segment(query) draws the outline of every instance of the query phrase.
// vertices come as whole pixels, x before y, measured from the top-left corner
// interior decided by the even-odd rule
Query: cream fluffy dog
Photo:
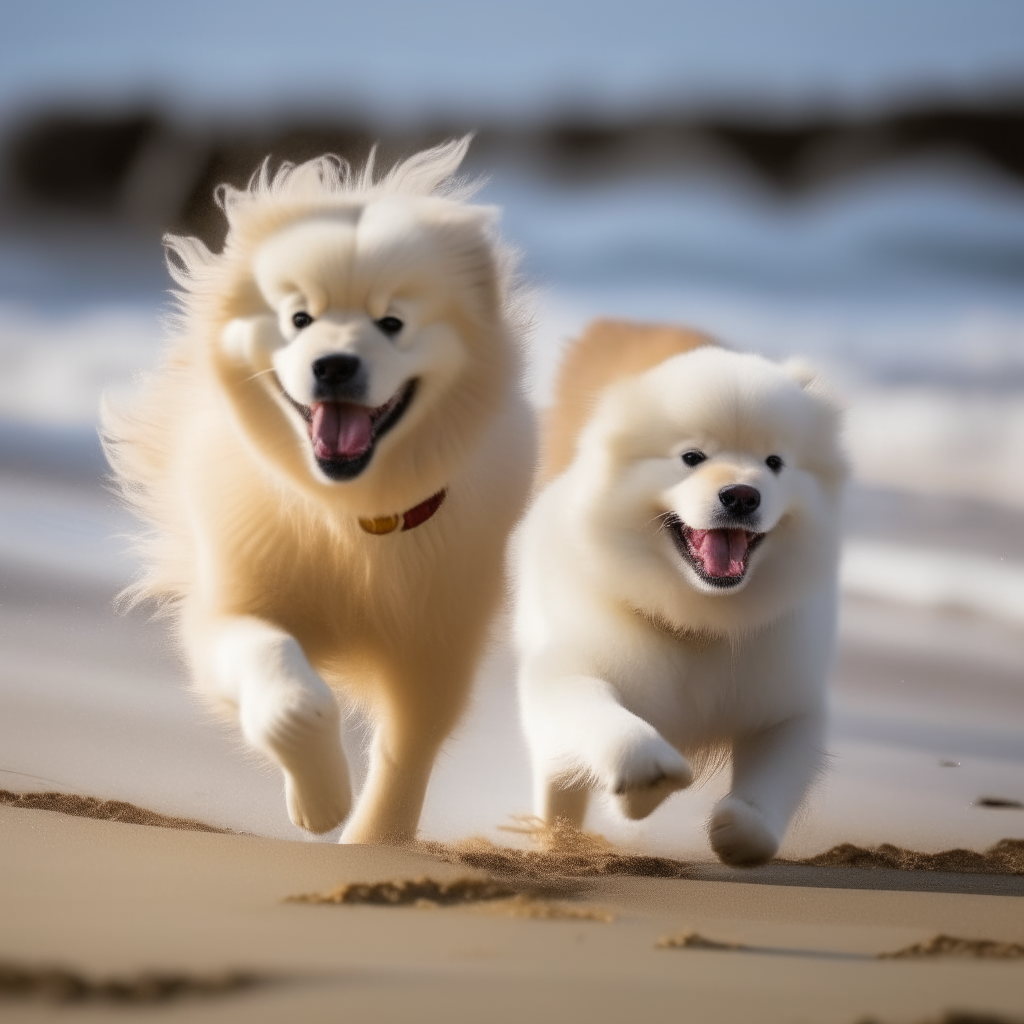
[[[516,536],[514,556],[522,718],[533,760],[538,815],[582,823],[591,789],[614,794],[627,818],[644,818],[674,791],[689,786],[697,768],[732,750],[732,789],[713,811],[709,826],[711,845],[727,864],[752,864],[770,859],[823,759],[827,677],[835,644],[841,492],[846,470],[838,439],[839,416],[823,385],[806,368],[724,350],[689,332],[606,322],[595,324],[569,355],[546,437],[546,484]]]
[[[182,333],[128,416],[105,415],[106,444],[121,486],[153,531],[144,548],[150,571],[135,593],[171,604],[197,689],[237,712],[246,739],[282,767],[290,819],[313,832],[329,831],[349,815],[351,795],[335,690],[364,708],[375,725],[366,786],[342,836],[348,842],[402,842],[414,836],[434,757],[462,711],[490,620],[500,597],[505,540],[525,501],[533,466],[531,418],[519,384],[519,329],[505,251],[494,235],[495,210],[465,203],[470,190],[451,181],[469,142],[465,139],[416,155],[374,183],[371,165],[355,178],[343,162],[327,157],[255,176],[247,191],[221,187],[229,229],[222,253],[213,254],[194,238],[169,238],[171,272],[181,287]]]

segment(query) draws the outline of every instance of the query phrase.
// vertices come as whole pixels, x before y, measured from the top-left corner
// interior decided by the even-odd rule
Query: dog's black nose
[[[721,504],[731,514],[738,517],[747,516],[753,513],[759,506],[761,498],[760,492],[754,487],[747,485],[731,485],[720,490],[718,495]]]
[[[328,388],[337,386],[345,383],[352,379],[358,372],[360,367],[360,360],[357,356],[346,353],[340,353],[319,358],[312,363],[312,372],[316,381]]]

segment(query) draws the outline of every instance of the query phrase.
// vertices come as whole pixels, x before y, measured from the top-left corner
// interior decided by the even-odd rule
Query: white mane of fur
[[[472,197],[485,182],[455,177],[473,137],[469,134],[415,154],[396,164],[375,182],[376,145],[371,151],[364,166],[356,172],[347,160],[330,153],[299,164],[284,162],[272,173],[268,156],[243,190],[224,183],[215,189],[215,199],[228,221],[228,235],[223,254],[214,254],[199,238],[169,234],[164,236],[168,270],[175,283],[186,293],[198,292],[222,257],[235,256],[234,250],[261,239],[284,222],[310,211],[347,207],[387,196],[432,196],[462,203]]]

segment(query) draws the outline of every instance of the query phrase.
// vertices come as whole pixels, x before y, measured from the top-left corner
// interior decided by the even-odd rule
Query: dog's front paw
[[[745,801],[730,795],[721,800],[714,810],[709,823],[709,836],[712,847],[720,859],[726,864],[734,866],[752,866],[766,862],[772,858],[778,849],[780,841],[768,826],[760,810]]]
[[[351,798],[347,767],[340,742],[338,705],[329,689],[318,679],[299,685],[277,684],[275,689],[251,691],[241,707],[241,721],[243,732],[253,745],[271,755],[284,771],[287,808],[293,824],[315,833],[327,832],[337,826],[350,812]]]
[[[685,758],[652,728],[622,746],[617,753],[613,770],[610,774],[609,787],[624,815],[631,820],[640,820],[651,814],[669,795],[690,785],[693,779],[693,772]]]
[[[348,815],[351,803],[351,797],[347,786],[337,779],[321,779],[312,785],[285,771],[286,802],[290,819],[295,825],[317,834],[329,832],[343,821]]]

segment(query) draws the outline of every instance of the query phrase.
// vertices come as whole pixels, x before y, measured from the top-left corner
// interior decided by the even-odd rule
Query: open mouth
[[[766,535],[737,528],[719,528],[703,530],[687,526],[677,516],[671,516],[666,522],[677,549],[702,580],[716,587],[727,588],[736,586],[745,579],[750,556]]]
[[[396,425],[410,405],[416,390],[417,380],[413,379],[405,383],[385,404],[375,408],[349,402],[319,402],[307,407],[288,398],[306,421],[315,459],[322,472],[329,478],[336,481],[353,479],[361,473],[371,461],[377,441]]]

